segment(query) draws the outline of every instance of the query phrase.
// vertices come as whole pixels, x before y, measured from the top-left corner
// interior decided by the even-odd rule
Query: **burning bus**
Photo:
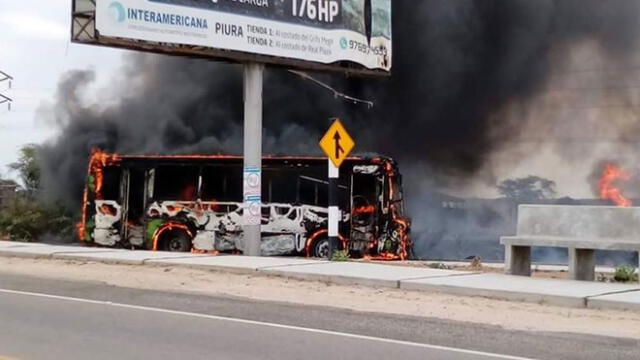
[[[100,246],[184,252],[217,253],[221,252],[236,253],[243,250],[242,216],[243,180],[243,157],[223,155],[120,155],[93,150],[89,163],[87,181],[83,197],[82,218],[78,226],[78,235],[81,241]],[[263,161],[262,190],[262,253],[267,256],[292,254],[313,257],[326,257],[329,250],[327,223],[328,217],[328,194],[327,159],[322,157],[303,157],[266,156]],[[385,157],[365,158],[353,157],[344,162],[339,180],[340,206],[343,212],[339,230],[342,249],[347,249],[352,256],[388,259],[406,259],[411,251],[410,226],[404,211],[402,177],[394,160]]]

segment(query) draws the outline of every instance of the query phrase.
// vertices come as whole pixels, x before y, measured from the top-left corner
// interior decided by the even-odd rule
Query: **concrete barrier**
[[[513,275],[531,276],[531,247],[536,246],[568,248],[569,256],[569,271],[571,279],[593,281],[595,272],[595,250],[619,250],[640,252],[640,208],[636,207],[632,208],[597,206],[522,205],[520,205],[518,212],[517,236],[506,236],[501,238],[501,242],[505,247],[505,273]]]

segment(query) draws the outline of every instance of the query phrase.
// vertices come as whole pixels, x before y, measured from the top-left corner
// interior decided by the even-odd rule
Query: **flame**
[[[220,206],[217,201],[216,199],[211,199],[202,204],[201,203],[202,209],[202,210],[207,211],[211,211],[216,212],[220,210]]]
[[[81,242],[85,240],[86,230],[85,221],[85,217],[86,215],[84,210],[83,209],[82,220],[75,225],[78,236]]]
[[[123,155],[106,153],[98,149],[93,149],[92,152],[97,152],[106,157],[115,156],[117,157],[119,161],[123,159],[132,160],[141,160],[145,159],[160,160],[190,160],[188,159],[203,160],[223,159],[230,160],[242,160],[244,157],[237,155],[215,154],[185,154],[167,155],[155,154],[149,155],[139,154]],[[294,156],[272,155],[263,155],[263,159],[268,160],[310,160],[325,161],[326,163],[327,158],[322,156]],[[346,160],[356,161],[365,159],[363,157],[355,156],[346,157]],[[377,161],[382,161],[382,158],[376,158]]]
[[[117,212],[116,208],[115,208],[111,205],[107,204],[103,204],[100,208],[101,213],[111,216],[116,216]]]
[[[194,254],[203,254],[214,255],[218,255],[221,253],[217,250],[204,250],[192,248],[191,253]]]
[[[103,185],[103,168],[109,165],[112,165],[120,162],[121,158],[118,154],[109,154],[97,148],[93,148],[91,151],[91,155],[88,168],[88,176],[94,176],[94,183],[95,199],[102,200],[102,195],[101,193]],[[76,226],[77,233],[80,240],[84,242],[86,235],[86,227],[89,197],[88,189],[86,186],[83,192],[81,221]]]
[[[356,214],[360,214],[371,213],[375,212],[375,207],[374,205],[371,205],[367,206],[363,206],[354,208],[353,213]]]
[[[88,175],[94,177],[95,193],[95,199],[102,200],[102,192],[104,178],[103,173],[103,168],[107,166],[119,163],[124,159],[137,160],[149,159],[162,160],[211,160],[215,159],[236,160],[242,160],[243,156],[218,154],[199,154],[177,155],[123,155],[105,152],[97,148],[92,148],[91,153],[88,170]],[[76,226],[77,234],[81,241],[85,241],[86,229],[86,225],[88,218],[88,208],[89,198],[88,189],[85,187],[83,194],[81,220]],[[326,161],[326,157],[316,156],[287,156],[265,155],[263,159],[284,160],[309,160]],[[357,161],[364,159],[361,157],[348,157],[347,160]],[[217,205],[210,210],[217,210]],[[382,161],[379,157],[377,161]]]
[[[390,206],[391,207],[392,221],[397,225],[397,229],[400,239],[399,250],[394,254],[395,258],[390,260],[406,260],[409,255],[409,250],[412,245],[409,235],[409,231],[411,224],[409,220],[399,215],[398,204],[393,202]],[[395,170],[390,162],[387,162],[386,169],[387,176],[391,179],[395,178],[397,175]],[[390,199],[395,199],[394,187],[390,185]],[[388,255],[382,254],[383,258],[382,260],[389,260]]]
[[[602,175],[599,181],[600,199],[611,200],[616,206],[627,207],[632,206],[632,202],[627,198],[622,195],[621,190],[613,183],[617,180],[621,180],[626,181],[631,179],[631,174],[625,171],[619,167],[613,164],[605,164]]]
[[[192,184],[188,184],[183,190],[181,195],[183,200],[194,200],[196,197],[197,190],[195,186]]]
[[[118,164],[124,159],[138,160],[147,159],[169,160],[210,159],[242,160],[242,156],[216,154],[212,155],[203,154],[181,155],[123,155],[105,152],[94,147],[91,152],[88,170],[88,175],[94,177],[94,199],[102,200],[102,190],[104,183],[104,168],[108,166]],[[408,256],[408,250],[411,244],[408,232],[410,225],[409,221],[399,216],[392,205],[392,219],[397,224],[401,242],[397,253],[382,253],[376,256],[365,256],[365,259],[376,260],[405,260]],[[85,241],[88,212],[89,194],[87,186],[83,192],[81,221],[76,226],[77,232],[81,241]],[[159,237],[164,231],[177,228],[186,231],[189,235],[193,236],[191,231],[185,224],[173,222],[166,224],[157,230],[153,238],[153,250],[156,250]],[[312,160],[325,161],[327,157],[309,156],[275,156],[265,155],[263,159],[284,160]],[[392,162],[385,158],[377,157],[370,160],[373,164],[384,164],[384,169],[389,177],[396,177],[396,171]],[[309,256],[312,243],[319,236],[328,232],[326,228],[315,232],[307,239],[306,248],[307,257]],[[368,213],[375,212],[375,206],[371,205],[354,209],[354,213]],[[213,201],[201,205],[203,210],[209,209],[214,211],[218,211],[218,205],[214,199]],[[339,238],[344,248],[347,248],[348,240],[340,234]],[[363,157],[349,157],[348,160],[363,160]],[[192,250],[196,253],[200,250]],[[395,195],[391,193],[391,198]]]
[[[400,240],[400,243],[396,252],[383,252],[376,255],[366,255],[362,258],[366,260],[388,261],[405,260],[409,257],[409,250],[411,246],[411,240],[409,236],[409,231],[411,224],[409,220],[400,215],[396,203],[391,203],[390,208],[392,219],[396,226],[397,234]],[[384,169],[388,177],[391,179],[395,178],[397,174],[392,162],[378,158],[373,161],[379,163],[384,163]],[[377,240],[373,239],[369,245],[369,250],[376,248]],[[390,186],[390,191],[389,198],[391,199],[395,198],[394,188]]]
[[[400,255],[393,253],[389,252],[385,252],[374,256],[370,255],[366,255],[362,258],[365,260],[368,261],[376,260],[374,261],[389,261],[404,260]]]
[[[118,154],[110,154],[102,151],[96,148],[93,148],[91,158],[89,164],[89,175],[94,175],[96,199],[102,200],[102,196],[101,192],[103,187],[104,175],[103,171],[104,167],[118,163],[122,160]]]

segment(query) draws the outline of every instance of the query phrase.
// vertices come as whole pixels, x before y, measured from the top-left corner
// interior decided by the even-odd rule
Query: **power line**
[[[341,98],[347,101],[364,104],[368,106],[368,108],[372,108],[374,105],[374,101],[365,100],[353,97],[340,92],[336,90],[327,84],[326,84],[321,81],[314,78],[305,72],[293,70],[288,70],[289,72],[298,76],[305,80],[311,81],[317,85],[328,90],[332,92],[336,98]]]
[[[0,70],[0,82],[8,81],[8,89],[10,90],[12,86],[13,77]],[[9,112],[11,109],[11,104],[13,101],[13,99],[1,93],[0,94],[0,105],[5,104],[6,102]]]

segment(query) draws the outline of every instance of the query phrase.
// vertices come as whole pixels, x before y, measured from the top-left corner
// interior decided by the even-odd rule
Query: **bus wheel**
[[[315,241],[311,250],[311,254],[310,255],[315,258],[318,258],[327,259],[329,255],[329,246],[330,248],[329,239],[327,236],[322,236]]]
[[[171,252],[189,252],[191,249],[191,239],[188,234],[183,231],[177,230],[169,232],[164,236],[163,243],[163,250]]]

